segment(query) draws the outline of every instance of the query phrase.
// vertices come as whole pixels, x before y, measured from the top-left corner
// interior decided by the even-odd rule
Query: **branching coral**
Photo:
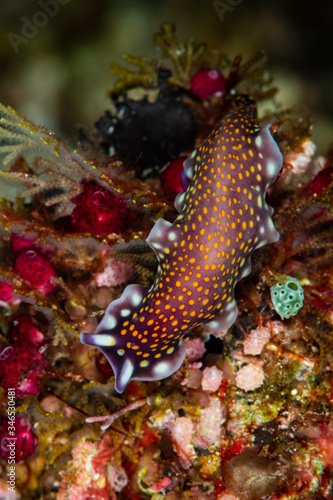
[[[10,164],[22,154],[26,154],[32,149],[40,151],[41,157],[36,157],[33,171],[26,165],[19,164],[17,169],[9,172],[1,171],[2,179],[25,184],[29,188],[21,194],[25,197],[57,188],[67,192],[49,197],[45,202],[45,206],[51,206],[56,203],[60,203],[60,208],[64,209],[70,198],[79,193],[81,189],[79,182],[83,178],[89,178],[87,165],[83,165],[83,158],[76,154],[70,153],[65,144],[60,138],[42,127],[37,126],[26,120],[11,108],[0,105],[0,122],[1,130],[0,156],[5,166]],[[50,179],[42,179],[43,174],[52,178]],[[89,177],[93,179],[93,173]]]

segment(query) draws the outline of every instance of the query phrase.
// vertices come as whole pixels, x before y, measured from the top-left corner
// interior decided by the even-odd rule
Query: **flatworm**
[[[177,196],[175,204],[179,214],[173,224],[159,218],[146,240],[156,253],[159,265],[154,283],[149,289],[133,284],[126,287],[121,297],[108,306],[105,315],[94,334],[81,333],[81,341],[98,347],[108,359],[115,374],[115,390],[122,393],[129,380],[158,380],[168,377],[179,368],[185,356],[182,338],[193,328],[203,324],[211,330],[226,329],[234,323],[238,312],[234,296],[234,285],[251,271],[251,252],[264,245],[277,241],[279,237],[271,218],[273,209],[266,204],[265,195],[268,187],[276,178],[282,166],[282,155],[270,132],[269,125],[259,128],[255,101],[250,96],[238,95],[234,100],[229,111],[204,142],[184,163],[184,172],[191,181],[186,191]]]

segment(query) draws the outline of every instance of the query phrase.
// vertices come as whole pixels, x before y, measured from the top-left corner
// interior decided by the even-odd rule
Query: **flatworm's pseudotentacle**
[[[115,389],[119,392],[123,391],[130,379],[145,380],[158,380],[170,376],[182,364],[185,354],[182,338],[193,328],[203,324],[213,330],[225,329],[231,326],[237,317],[237,308],[234,297],[235,283],[251,272],[250,256],[254,250],[269,243],[277,241],[279,236],[271,220],[272,208],[266,204],[265,196],[268,186],[274,181],[282,166],[282,156],[268,126],[259,129],[256,106],[254,99],[240,94],[235,99],[230,110],[205,141],[184,163],[185,174],[191,180],[187,190],[177,196],[176,205],[179,215],[173,224],[159,218],[146,240],[158,256],[159,265],[155,281],[148,290],[138,284],[127,286],[121,297],[109,304],[104,317],[94,334],[81,333],[81,341],[98,347],[108,359],[115,374]]]

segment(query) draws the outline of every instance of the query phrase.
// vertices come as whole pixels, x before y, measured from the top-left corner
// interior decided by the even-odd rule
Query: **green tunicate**
[[[304,294],[303,289],[299,281],[295,278],[289,277],[291,276],[287,276],[284,280],[271,287],[270,291],[271,293],[271,298],[275,309],[282,319],[290,317],[296,315],[303,304]]]

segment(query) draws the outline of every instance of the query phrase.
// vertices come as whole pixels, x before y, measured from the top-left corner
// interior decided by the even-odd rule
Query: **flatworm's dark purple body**
[[[161,219],[157,221],[147,240],[158,256],[159,266],[155,281],[149,290],[137,285],[128,285],[120,298],[109,305],[103,319],[94,334],[81,334],[81,341],[98,347],[109,360],[116,378],[115,389],[121,393],[130,379],[147,380],[158,380],[170,376],[182,364],[184,357],[183,336],[193,328],[203,324],[213,330],[225,329],[232,325],[238,315],[234,297],[234,285],[251,271],[250,256],[254,250],[269,243],[277,241],[279,236],[274,227],[271,217],[272,209],[264,202],[267,187],[274,181],[282,166],[282,156],[267,126],[262,129],[258,126],[256,104],[251,97],[240,95],[235,98],[230,110],[209,136],[184,164],[185,174],[191,181],[186,192],[177,196],[176,205],[179,215],[173,224]]]

